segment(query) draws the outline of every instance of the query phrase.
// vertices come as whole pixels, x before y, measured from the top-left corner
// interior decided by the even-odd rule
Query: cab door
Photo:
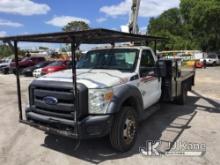
[[[161,82],[156,75],[155,70],[156,59],[155,58],[153,55],[152,51],[147,49],[144,49],[142,52],[141,59],[139,67],[139,73],[140,77],[139,88],[141,92],[143,100],[144,108],[145,109],[149,107],[155,103],[159,101],[161,94]]]

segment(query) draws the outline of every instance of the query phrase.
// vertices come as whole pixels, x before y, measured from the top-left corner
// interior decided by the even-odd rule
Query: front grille
[[[34,80],[30,86],[29,88],[30,104],[31,109],[30,110],[35,113],[46,116],[54,117],[64,119],[74,120],[74,112],[75,106],[74,108],[75,96],[73,90],[73,84],[70,82],[66,82],[46,81]],[[79,119],[84,117],[88,115],[88,89],[85,85],[78,83],[77,85],[78,99],[77,118]],[[56,98],[58,102],[57,103],[56,105],[47,104],[44,100],[44,97],[49,97],[47,96]]]
[[[73,89],[65,89],[46,88],[38,87],[33,89],[33,104],[31,107],[32,111],[39,114],[57,117],[68,119],[74,119],[74,96],[72,90]],[[55,105],[48,105],[43,99],[48,96],[55,97],[58,101],[59,102]]]

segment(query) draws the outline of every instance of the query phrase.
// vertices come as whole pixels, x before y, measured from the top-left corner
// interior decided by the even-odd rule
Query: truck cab
[[[77,86],[77,93],[74,93],[72,85],[73,78],[72,75],[72,70],[65,70],[44,76],[35,80],[30,84],[29,91],[29,97],[30,107],[26,109],[26,117],[28,122],[33,123],[30,125],[50,133],[54,133],[78,139],[98,138],[109,135],[111,144],[114,148],[120,151],[127,151],[134,145],[137,134],[138,123],[145,119],[159,108],[159,104],[161,100],[166,101],[173,101],[178,100],[182,105],[186,96],[186,92],[190,89],[193,84],[194,78],[194,74],[189,74],[185,75],[177,69],[178,65],[177,61],[159,61],[151,48],[144,46],[123,46],[111,48],[97,48],[86,53],[77,64],[76,76]],[[77,106],[78,111],[74,112],[74,106]],[[77,105],[73,104],[76,98]]]
[[[157,58],[151,48],[147,47],[120,47],[112,49],[98,49],[88,52],[87,55],[82,58],[77,65],[79,80],[82,72],[82,78],[79,82],[86,84],[88,88],[110,88],[118,90],[125,84],[134,86],[138,89],[142,96],[143,104],[143,108],[147,108],[159,100],[161,93],[161,83],[156,76],[155,71],[155,67]],[[88,76],[91,81],[85,81]],[[148,93],[148,97],[146,97],[146,93]]]

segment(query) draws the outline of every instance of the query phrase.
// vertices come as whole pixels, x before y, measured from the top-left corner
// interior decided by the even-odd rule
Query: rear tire
[[[176,103],[180,105],[184,105],[186,103],[187,95],[187,91],[188,93],[187,89],[186,84],[183,84],[181,90],[181,94],[178,98],[177,96]]]
[[[130,107],[122,107],[122,108],[119,113],[116,114],[113,123],[112,128],[110,132],[110,140],[112,147],[118,151],[123,152],[125,152],[132,148],[135,143],[137,135],[137,115],[134,108]]]

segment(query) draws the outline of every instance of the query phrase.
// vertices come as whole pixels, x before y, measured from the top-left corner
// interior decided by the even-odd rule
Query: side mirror
[[[155,72],[158,77],[166,77],[167,76],[167,72],[166,61],[164,60],[158,60],[156,64],[156,72]]]
[[[153,70],[148,67],[140,67],[139,72],[140,72],[140,76],[143,77],[147,76],[149,71],[151,70]]]

